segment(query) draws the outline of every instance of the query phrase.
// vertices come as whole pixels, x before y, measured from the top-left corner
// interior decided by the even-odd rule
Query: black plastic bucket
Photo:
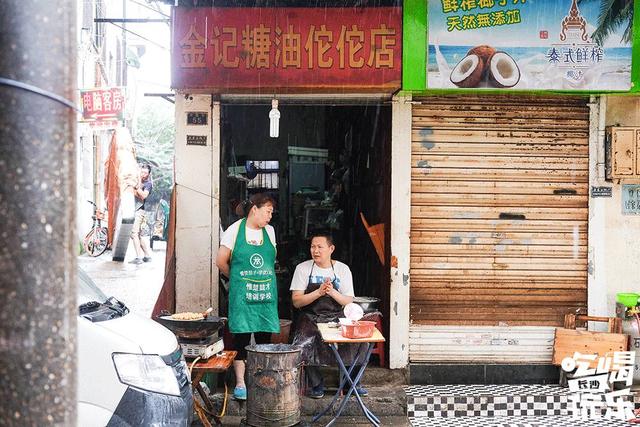
[[[253,426],[273,426],[286,427],[298,424],[301,416],[299,391],[300,348],[287,344],[261,344],[247,346],[246,370],[247,404],[246,424]]]

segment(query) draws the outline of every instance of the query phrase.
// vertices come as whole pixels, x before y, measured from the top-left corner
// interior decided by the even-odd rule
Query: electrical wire
[[[166,47],[141,35],[128,29],[113,22],[109,22],[109,24],[113,25],[121,29],[138,37],[143,40],[144,40],[164,50],[168,50],[170,49]]]
[[[6,86],[23,90],[34,93],[39,95],[50,99],[76,111],[82,114],[82,110],[76,106],[73,102],[61,96],[54,93],[30,84],[2,77],[0,77],[0,85]]]

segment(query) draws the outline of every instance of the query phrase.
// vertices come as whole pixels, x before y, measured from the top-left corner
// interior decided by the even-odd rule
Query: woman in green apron
[[[274,229],[269,224],[275,203],[268,195],[258,194],[251,197],[245,207],[246,217],[233,223],[223,234],[216,261],[218,268],[230,279],[229,294],[228,327],[233,336],[234,349],[239,353],[234,362],[234,369],[236,376],[236,387],[233,395],[240,400],[246,399],[246,390],[244,378],[246,353],[245,347],[249,345],[252,333],[257,344],[269,343],[271,334],[280,332],[277,304],[278,299],[276,277],[274,271],[276,256],[276,244]]]

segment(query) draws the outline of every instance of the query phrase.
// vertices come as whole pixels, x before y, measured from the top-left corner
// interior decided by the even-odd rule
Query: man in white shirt
[[[327,234],[318,234],[313,236],[311,241],[310,252],[312,259],[299,264],[296,268],[290,288],[292,292],[292,304],[301,311],[295,330],[293,344],[302,348],[302,358],[305,363],[305,370],[311,386],[309,397],[320,398],[324,396],[324,382],[319,370],[318,365],[333,365],[335,361],[334,356],[329,351],[327,345],[323,342],[317,327],[317,323],[336,321],[342,314],[343,306],[352,302],[354,296],[352,275],[348,266],[331,258],[335,248],[332,237]],[[340,346],[341,357],[348,364],[354,363],[354,357],[358,347],[354,345]],[[362,396],[367,396],[367,391],[362,387],[358,385],[358,393]]]

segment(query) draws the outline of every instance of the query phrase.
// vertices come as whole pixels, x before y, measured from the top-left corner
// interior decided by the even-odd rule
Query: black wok
[[[173,332],[178,338],[189,338],[193,339],[204,338],[216,334],[225,324],[227,319],[223,317],[208,316],[207,318],[199,320],[182,320],[172,319],[170,315],[163,315],[155,318],[155,320]]]

